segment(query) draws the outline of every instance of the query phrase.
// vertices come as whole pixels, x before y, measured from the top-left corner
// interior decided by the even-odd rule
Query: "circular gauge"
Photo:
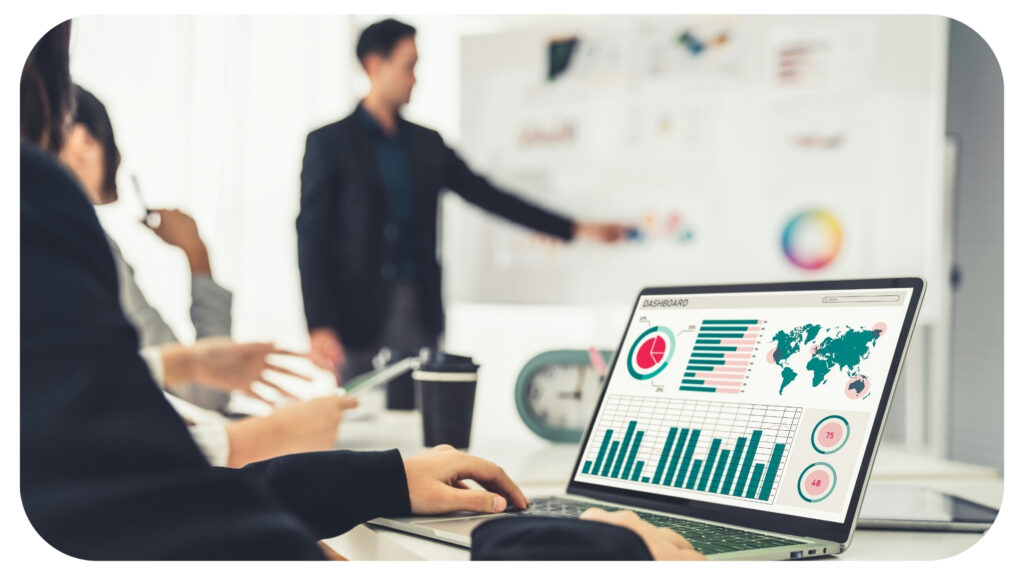
[[[830,454],[839,451],[846,443],[849,437],[850,431],[849,422],[841,416],[837,415],[832,415],[822,419],[813,429],[811,437],[813,447],[818,453],[825,454]]]
[[[642,333],[633,343],[628,356],[627,367],[630,374],[634,379],[644,380],[652,378],[662,372],[667,365],[674,351],[675,339],[673,332],[664,326],[654,326]]]
[[[801,498],[810,503],[820,502],[829,497],[835,488],[836,478],[836,471],[830,464],[819,462],[810,465],[802,471],[798,480],[798,491]]]

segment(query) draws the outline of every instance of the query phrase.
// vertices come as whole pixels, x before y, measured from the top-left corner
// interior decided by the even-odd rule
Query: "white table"
[[[577,446],[552,444],[521,431],[515,422],[501,416],[502,409],[488,409],[492,401],[499,401],[482,388],[478,393],[473,432],[469,452],[499,463],[530,497],[563,493],[577,455]],[[908,453],[881,450],[875,464],[872,484],[906,484],[927,486],[993,507],[999,507],[1002,498],[1003,480],[995,470]],[[844,560],[927,560],[951,557],[967,549],[982,537],[978,534],[862,530],[857,532],[849,550],[837,558]],[[345,557],[355,560],[467,560],[470,553],[467,549],[371,526],[363,525],[326,542]],[[375,394],[362,400],[369,419],[351,418],[342,425],[338,448],[369,450],[398,448],[405,457],[423,451],[419,413],[382,411],[380,394]],[[487,413],[487,419],[480,417],[482,411]]]

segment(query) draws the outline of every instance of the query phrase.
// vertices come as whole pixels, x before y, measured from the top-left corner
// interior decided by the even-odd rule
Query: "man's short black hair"
[[[368,27],[361,33],[356,46],[356,54],[359,61],[363,62],[365,57],[371,54],[377,54],[385,58],[389,57],[397,43],[404,38],[416,36],[416,29],[412,26],[390,18],[373,24]]]

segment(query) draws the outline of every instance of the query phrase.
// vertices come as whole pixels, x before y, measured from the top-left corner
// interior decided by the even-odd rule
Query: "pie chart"
[[[648,339],[642,343],[640,348],[637,353],[636,359],[638,366],[642,369],[648,369],[652,368],[662,361],[666,352],[667,346],[665,339],[659,335]]]
[[[643,380],[652,378],[659,374],[669,362],[675,346],[675,340],[673,332],[664,326],[654,326],[643,332],[633,343],[628,357],[627,366],[630,375],[636,379]]]

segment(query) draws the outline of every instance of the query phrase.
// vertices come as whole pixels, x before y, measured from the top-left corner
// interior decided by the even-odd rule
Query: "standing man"
[[[628,228],[620,225],[579,223],[545,210],[500,189],[472,171],[435,131],[404,120],[398,112],[409,101],[416,81],[414,72],[417,61],[416,28],[389,18],[363,30],[355,52],[370,81],[370,91],[350,116],[308,134],[301,176],[301,207],[297,222],[300,276],[313,357],[345,378],[370,370],[372,358],[383,345],[402,356],[416,353],[420,347],[435,345],[444,327],[440,266],[436,256],[439,193],[448,188],[481,208],[542,233],[568,240],[582,237],[610,243],[624,238]]]

